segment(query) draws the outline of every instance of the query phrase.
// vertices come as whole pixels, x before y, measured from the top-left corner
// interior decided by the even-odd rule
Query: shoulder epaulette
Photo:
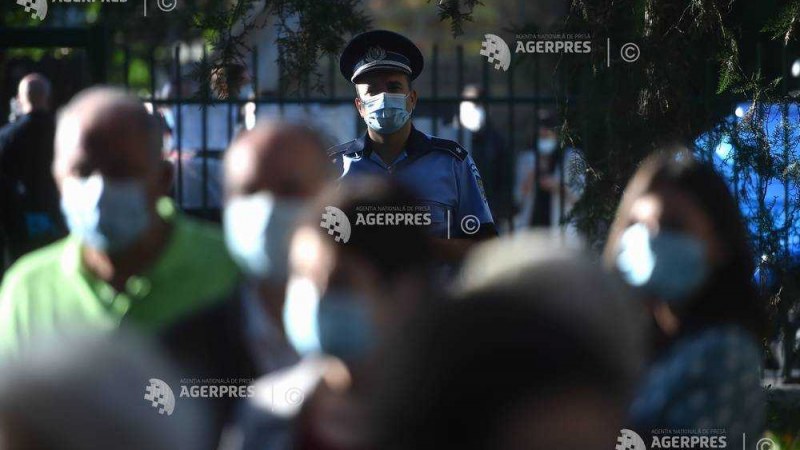
[[[341,154],[347,153],[348,151],[357,140],[355,139],[350,141],[340,144],[334,146],[328,149],[327,153],[329,157],[333,158]]]
[[[468,152],[458,143],[454,141],[446,139],[431,136],[431,143],[433,148],[446,151],[448,152],[458,159],[458,160],[463,161],[467,158]]]

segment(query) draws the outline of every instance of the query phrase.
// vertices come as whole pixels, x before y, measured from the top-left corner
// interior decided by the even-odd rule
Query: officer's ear
[[[409,94],[409,99],[411,103],[411,108],[413,111],[416,107],[418,96],[417,97],[417,92],[416,90],[412,88]]]
[[[355,108],[356,106],[357,110],[362,118],[364,117],[363,103],[361,100],[360,96],[356,90],[356,96],[354,100]]]

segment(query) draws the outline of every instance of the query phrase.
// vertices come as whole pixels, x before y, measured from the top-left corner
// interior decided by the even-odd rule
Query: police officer
[[[359,138],[330,148],[329,154],[342,171],[342,178],[363,175],[391,176],[414,191],[421,203],[420,207],[430,213],[434,250],[439,258],[446,261],[458,261],[474,241],[497,235],[496,231],[477,168],[467,151],[456,142],[427,135],[415,129],[410,119],[418,99],[417,93],[412,87],[412,82],[421,73],[424,63],[422,54],[415,44],[402,35],[384,30],[375,30],[363,33],[353,38],[343,51],[340,60],[340,70],[343,76],[354,84],[356,89],[355,106],[368,127],[367,132]]]

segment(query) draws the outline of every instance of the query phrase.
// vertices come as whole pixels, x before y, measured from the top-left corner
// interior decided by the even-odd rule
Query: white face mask
[[[61,195],[61,208],[71,233],[81,238],[82,242],[90,247],[109,253],[125,250],[137,241],[147,230],[150,224],[150,216],[147,201],[147,191],[143,182],[137,179],[115,180],[96,175],[85,178],[70,177],[64,180]]]
[[[310,279],[303,277],[293,277],[288,283],[284,305],[283,319],[287,338],[298,353],[304,355],[323,353],[350,361],[362,359],[373,347],[376,334],[368,306],[369,302],[356,292],[347,288],[330,288],[322,295],[316,286]]]
[[[297,220],[306,205],[304,201],[283,199],[266,192],[231,199],[225,207],[223,215],[223,222],[226,244],[232,257],[246,275],[252,278],[270,280],[276,282],[285,282],[288,276],[289,241],[296,226]]]
[[[463,127],[472,132],[477,132],[484,126],[486,118],[485,111],[483,107],[473,102],[466,101],[460,103],[459,110],[459,119]]]
[[[550,155],[556,150],[557,146],[557,142],[555,138],[540,138],[538,142],[538,149],[541,155]]]
[[[366,114],[364,120],[369,128],[381,134],[390,134],[400,129],[407,123],[412,113],[406,109],[406,101],[410,94],[382,93],[371,97],[365,96],[360,98]]]

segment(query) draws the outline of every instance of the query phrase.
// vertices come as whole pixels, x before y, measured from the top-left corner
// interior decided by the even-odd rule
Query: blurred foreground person
[[[697,161],[686,151],[654,156],[643,164],[626,188],[605,251],[605,262],[641,294],[643,304],[652,319],[652,339],[653,361],[631,409],[631,425],[647,435],[654,429],[725,429],[729,448],[741,448],[742,433],[757,441],[764,427],[765,405],[760,380],[762,354],[760,343],[765,313],[753,284],[754,262],[747,240],[747,233],[736,204],[723,180],[711,167]]]
[[[51,86],[48,80],[40,74],[33,73],[25,76],[19,84],[17,99],[22,116],[0,130],[0,229],[5,246],[6,255],[0,255],[4,269],[23,254],[49,243],[65,235],[66,231],[59,209],[59,199],[58,192],[51,174],[55,121],[50,109]]]
[[[72,330],[114,330],[123,322],[130,322],[145,330],[159,329],[188,313],[211,303],[233,287],[236,277],[236,267],[226,254],[221,233],[216,228],[183,217],[167,197],[172,179],[171,165],[163,159],[161,127],[137,98],[113,88],[93,88],[77,95],[60,114],[56,137],[56,151],[53,170],[61,195],[61,207],[70,231],[70,236],[21,258],[7,273],[0,290],[0,353],[16,353],[25,348],[32,337],[41,334],[59,334]]]
[[[300,359],[285,337],[281,319],[288,275],[289,242],[299,216],[309,202],[334,177],[321,136],[306,126],[275,122],[257,128],[240,136],[227,152],[224,160],[226,197],[223,218],[227,247],[246,278],[226,300],[188,317],[165,330],[162,339],[167,349],[183,366],[186,377],[214,379],[237,379],[244,385],[264,374],[296,363]],[[209,400],[215,414],[215,429],[218,435],[229,420],[237,398]]]
[[[375,449],[530,449],[596,450],[611,449],[622,425],[630,387],[641,361],[638,321],[615,283],[581,251],[562,247],[542,235],[525,232],[481,245],[467,260],[455,298],[417,320],[399,336],[398,345],[379,359],[382,375],[375,394]]]
[[[205,438],[207,418],[203,411],[182,402],[172,403],[165,396],[163,414],[144,397],[151,379],[163,377],[172,370],[149,346],[126,335],[109,338],[87,336],[37,340],[24,358],[4,366],[0,379],[0,447],[4,450],[92,450],[103,449],[126,450],[195,450]],[[180,411],[181,415],[172,415],[173,410]]]
[[[364,403],[372,394],[370,383],[377,349],[389,335],[396,333],[409,316],[429,302],[431,252],[425,229],[411,225],[369,224],[359,222],[359,211],[390,211],[394,208],[415,205],[415,199],[401,187],[384,180],[364,178],[343,183],[338,190],[322,197],[309,219],[302,224],[293,237],[290,258],[292,271],[286,295],[284,322],[289,340],[304,358],[296,365],[261,379],[255,384],[256,395],[243,419],[244,440],[241,449],[356,449],[369,447]],[[343,212],[351,224],[349,239],[339,239],[319,223],[320,212],[325,210],[323,205],[333,206]]]

